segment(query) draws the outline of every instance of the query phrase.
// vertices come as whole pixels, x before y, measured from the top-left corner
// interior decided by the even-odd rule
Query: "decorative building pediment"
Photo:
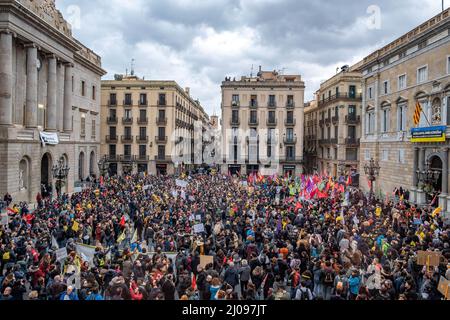
[[[55,4],[55,0],[17,0],[19,3],[32,12],[51,25],[56,29],[68,37],[72,37],[72,33],[70,24],[65,20],[61,12],[57,9]]]
[[[401,96],[396,100],[396,104],[398,104],[407,103],[408,101],[407,99],[402,96]]]
[[[432,85],[432,93],[437,93],[441,91],[441,82],[437,81],[434,81]]]

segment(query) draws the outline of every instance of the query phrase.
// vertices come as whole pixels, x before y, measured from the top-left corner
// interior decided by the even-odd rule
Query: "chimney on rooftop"
[[[190,95],[190,88],[188,87],[185,88],[185,92],[189,97]]]

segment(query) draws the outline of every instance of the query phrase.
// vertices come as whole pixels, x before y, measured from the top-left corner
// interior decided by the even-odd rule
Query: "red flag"
[[[299,201],[296,205],[295,210],[295,212],[297,212],[304,207],[302,205]]]
[[[125,216],[122,216],[120,223],[120,226],[123,227],[125,226],[126,221],[125,220]]]
[[[196,281],[196,277],[194,273],[192,279],[191,287],[195,290],[197,286]]]
[[[318,191],[318,190],[316,187],[310,194],[310,199],[313,199],[317,193]]]
[[[352,183],[352,179],[350,175],[349,174],[347,181],[347,186],[351,185]]]

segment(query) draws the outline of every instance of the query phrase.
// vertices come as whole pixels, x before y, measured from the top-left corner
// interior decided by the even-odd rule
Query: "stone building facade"
[[[194,137],[195,133],[201,133],[209,129],[209,117],[198,101],[191,98],[189,88],[183,89],[174,81],[143,80],[135,76],[125,76],[119,75],[113,80],[102,81],[101,99],[102,103],[101,112],[102,148],[101,152],[108,164],[109,174],[113,175],[118,174],[140,173],[157,174],[174,174],[180,169],[193,169],[203,162],[195,159],[196,154],[201,154],[202,141],[197,145],[193,143],[194,138],[201,139],[201,137]]]
[[[380,174],[374,186],[377,195],[384,196],[391,193],[395,187],[403,186],[411,191],[411,200],[420,204],[430,203],[432,196],[428,185],[426,189],[425,184],[431,184],[435,191],[440,193],[440,205],[445,211],[450,209],[450,199],[448,195],[449,153],[450,143],[446,138],[449,132],[450,118],[450,8],[443,12],[365,58],[361,67],[363,78],[363,123],[361,145],[361,167],[372,158],[379,162],[381,169]],[[437,142],[430,136],[419,142],[412,142],[412,129],[416,127],[412,121],[418,101],[424,111],[417,129],[427,134],[443,127],[444,141]],[[433,182],[420,181],[417,171],[428,171],[439,171],[439,178]],[[362,175],[362,188],[369,189],[366,176]]]
[[[101,76],[106,73],[101,67],[100,57],[73,38],[70,27],[56,8],[54,0],[5,0],[0,3],[0,195],[9,192],[15,201],[34,201],[37,193],[42,191],[41,185],[51,186],[54,192],[54,180],[51,168],[61,158],[70,168],[68,179],[62,191],[72,192],[77,182],[85,179],[90,175],[98,174],[97,159],[100,149],[100,101],[99,97]],[[42,132],[58,138],[59,142],[55,145],[43,145],[40,137]]]
[[[359,157],[359,149],[361,134],[361,114],[362,104],[361,74],[358,70],[359,64],[352,66],[344,66],[338,74],[323,82],[316,94],[317,107],[316,111],[318,122],[318,128],[316,138],[318,140],[317,157],[318,171],[336,177],[358,171]]]
[[[319,147],[318,143],[319,121],[319,116],[318,109],[317,100],[312,100],[312,101],[305,103],[305,108],[304,115],[305,119],[304,130],[304,141],[305,169],[306,173],[311,174],[317,173],[319,169],[318,162],[318,151]]]
[[[304,92],[305,86],[300,75],[281,75],[275,71],[264,71],[260,69],[256,77],[243,77],[239,80],[228,78],[222,83],[222,154],[223,162],[220,168],[223,174],[240,172],[242,174],[261,172],[262,174],[276,171],[279,175],[298,174],[303,172],[304,99]]]

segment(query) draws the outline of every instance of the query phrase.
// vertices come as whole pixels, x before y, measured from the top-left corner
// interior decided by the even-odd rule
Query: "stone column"
[[[449,159],[448,155],[449,149],[444,147],[442,161],[443,162],[442,173],[442,187],[441,194],[439,197],[439,205],[443,210],[445,213],[448,209],[447,205],[448,189],[448,159]]]
[[[38,81],[37,58],[37,46],[34,44],[27,46],[27,76],[26,87],[27,85],[26,94],[26,107],[25,126],[29,128],[36,128],[38,123]]]
[[[56,58],[53,54],[48,61],[48,76],[47,99],[47,110],[46,114],[47,118],[47,130],[52,131],[57,131],[57,63]]]
[[[8,31],[0,33],[0,125],[12,125],[13,121],[13,114],[12,93],[13,87],[12,78],[13,74],[12,55],[12,33]]]
[[[423,171],[425,166],[425,155],[426,151],[425,148],[420,148],[419,151],[419,157],[418,155],[419,160],[419,164],[418,164],[420,172],[421,171]],[[426,200],[426,196],[423,190],[419,187],[417,191],[416,203],[419,205],[421,205],[425,204]]]
[[[63,122],[63,128],[65,132],[72,132],[72,98],[73,94],[72,89],[72,84],[73,64],[67,64],[65,67],[65,71],[64,92],[64,99]]]
[[[412,171],[413,177],[413,185],[411,189],[410,196],[410,202],[412,203],[416,203],[417,199],[417,191],[418,179],[417,175],[418,165],[418,155],[419,149],[418,147],[414,147],[413,150],[413,173]]]

